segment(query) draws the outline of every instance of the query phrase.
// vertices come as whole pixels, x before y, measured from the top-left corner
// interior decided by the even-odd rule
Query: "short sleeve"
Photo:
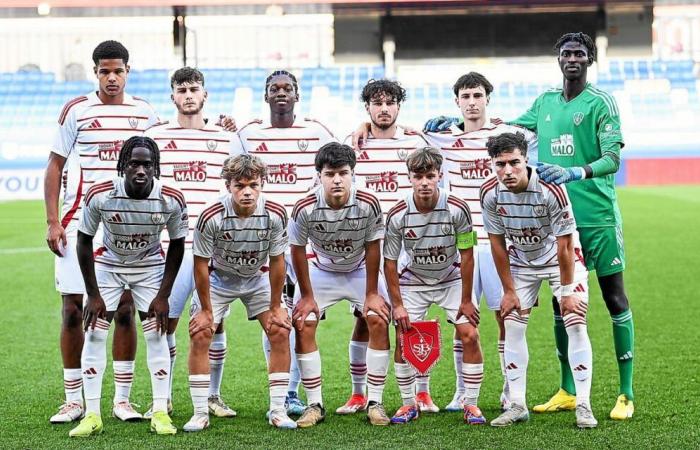
[[[600,105],[598,109],[597,122],[597,137],[600,149],[612,147],[615,144],[620,144],[621,147],[625,146],[621,130],[621,125],[618,108],[615,100],[610,94],[604,94],[601,98]]]
[[[285,215],[284,219],[277,214],[271,213],[271,226],[269,256],[276,256],[284,253],[288,246],[288,236],[285,224],[287,221],[286,216],[286,212],[282,211]]]
[[[576,224],[570,200],[565,185],[555,186],[549,185],[550,189],[546,190],[547,196],[547,205],[551,228],[555,236],[561,236],[571,234],[576,231]]]
[[[528,110],[519,117],[509,123],[513,125],[517,125],[526,128],[535,132],[537,132],[537,125],[539,112],[542,96],[541,96],[536,99]]]
[[[59,120],[58,127],[55,132],[51,151],[67,159],[71,151],[72,151],[78,135],[77,124],[75,117],[75,113],[76,107],[74,106],[67,112],[65,117],[62,116],[63,121]]]
[[[166,225],[170,240],[174,240],[184,238],[188,235],[189,231],[188,213],[186,204],[181,204],[177,201],[173,199],[172,202],[173,205],[171,214]]]
[[[383,250],[383,256],[387,259],[394,260],[398,260],[402,249],[402,231],[400,225],[400,220],[399,216],[403,216],[403,214],[398,214],[396,215],[392,215],[387,222],[386,230],[384,239]]]
[[[368,219],[368,226],[366,235],[365,242],[371,242],[377,240],[383,239],[385,232],[382,212],[378,210],[378,215],[374,208],[370,208],[371,213]]]
[[[219,226],[215,215],[206,217],[201,215],[194,230],[193,243],[193,255],[206,258],[211,258],[213,255],[215,241]]]
[[[497,211],[496,197],[494,191],[490,191],[483,194],[481,203],[484,226],[485,231],[490,234],[503,235],[505,234],[505,228],[502,220],[500,216],[498,216]]]
[[[308,243],[308,225],[306,208],[301,208],[292,218],[289,223],[289,242],[291,245],[304,246]]]
[[[87,235],[94,236],[96,233],[101,220],[100,209],[100,202],[101,196],[98,194],[94,196],[91,195],[89,190],[85,198],[89,200],[83,205],[79,227],[79,231]]]

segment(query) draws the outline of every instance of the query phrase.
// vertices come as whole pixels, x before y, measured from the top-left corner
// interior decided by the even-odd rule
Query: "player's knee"
[[[82,324],[83,315],[82,306],[79,302],[68,301],[64,301],[62,311],[63,327],[67,329],[74,328],[80,328]]]
[[[466,326],[460,333],[460,339],[462,343],[464,349],[471,348],[479,346],[480,339],[479,338],[479,333],[477,328],[472,326]]]
[[[135,326],[134,318],[135,312],[135,307],[132,301],[121,301],[119,304],[115,313],[115,326],[124,327],[130,328]]]
[[[289,330],[283,327],[277,326],[272,326],[267,334],[268,338],[270,342],[271,346],[288,345],[290,332]]]
[[[628,299],[624,291],[617,291],[607,293],[603,292],[603,298],[605,302],[606,306],[608,310],[611,315],[617,315],[628,310],[629,308],[629,304]]]
[[[367,325],[369,329],[372,333],[381,332],[386,332],[388,329],[388,324],[380,317],[376,315],[369,315],[366,319]]]
[[[197,349],[196,350],[208,352],[209,347],[212,339],[212,331],[209,329],[205,329],[199,331],[191,336],[191,340],[190,344],[193,350]]]

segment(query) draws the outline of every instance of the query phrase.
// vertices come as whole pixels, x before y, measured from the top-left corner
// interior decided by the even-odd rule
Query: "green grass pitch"
[[[102,407],[105,431],[101,436],[85,440],[68,439],[69,425],[49,425],[48,419],[63,399],[62,367],[58,344],[60,321],[60,300],[53,287],[53,256],[44,248],[44,216],[42,202],[12,202],[0,204],[0,280],[3,310],[0,321],[0,448],[200,448],[545,448],[700,448],[698,385],[698,337],[696,325],[699,277],[697,254],[700,250],[697,226],[700,215],[700,187],[623,188],[618,191],[623,214],[628,266],[625,276],[636,324],[635,385],[637,415],[630,421],[618,424],[607,418],[617,394],[618,378],[612,343],[610,320],[595,282],[591,282],[590,332],[594,351],[593,409],[601,425],[595,430],[576,430],[573,412],[531,416],[530,422],[505,429],[465,426],[459,413],[428,414],[408,426],[370,427],[363,415],[340,417],[331,412],[346,400],[350,388],[347,361],[347,343],[353,324],[345,304],[331,309],[329,319],[321,325],[318,338],[323,360],[324,398],[329,413],[325,422],[312,429],[283,431],[271,428],[263,418],[269,400],[259,325],[245,320],[242,306],[237,305],[227,323],[228,349],[222,393],[239,414],[235,419],[213,419],[211,428],[203,433],[160,437],[149,434],[147,423],[121,423],[109,415],[113,390],[110,360],[104,383]],[[529,328],[530,359],[528,401],[531,406],[553,394],[558,382],[558,365],[554,351],[551,311],[548,306],[535,310]],[[486,375],[479,403],[488,420],[497,416],[501,384],[494,321],[484,311],[481,329]],[[187,383],[187,328],[182,325],[178,331],[178,358],[174,385],[175,424],[180,428],[192,414]],[[432,376],[432,396],[442,408],[452,397],[454,382],[451,348],[452,331],[442,317],[444,353]],[[140,337],[132,399],[144,410],[150,398],[150,383],[146,368],[144,346]],[[401,404],[391,368],[384,399],[390,414]]]

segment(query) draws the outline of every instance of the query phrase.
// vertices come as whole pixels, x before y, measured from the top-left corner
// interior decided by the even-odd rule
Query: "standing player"
[[[605,304],[612,318],[614,343],[620,378],[620,389],[616,404],[610,414],[611,419],[622,420],[630,418],[634,412],[633,377],[634,331],[632,316],[624,287],[623,274],[625,263],[622,233],[622,222],[615,191],[615,174],[620,166],[620,152],[624,144],[620,128],[619,112],[614,98],[587,82],[587,68],[594,62],[596,49],[594,42],[587,34],[580,33],[566,33],[557,42],[558,61],[563,77],[563,88],[549,91],[541,95],[527,112],[513,122],[537,132],[539,139],[539,159],[543,164],[537,170],[543,180],[557,184],[567,183],[572,202],[587,268],[595,271]],[[546,403],[535,407],[534,412],[544,412],[573,409],[576,387],[572,379],[571,366],[566,357],[567,336],[558,303],[553,299],[555,314],[555,335],[562,374],[561,389]]]
[[[46,240],[49,247],[56,255],[55,266],[56,290],[61,293],[63,305],[62,315],[61,350],[63,360],[66,401],[57,414],[50,418],[51,423],[71,422],[83,416],[82,381],[80,367],[80,356],[84,338],[81,323],[85,287],[79,270],[76,252],[77,226],[85,192],[97,182],[113,175],[122,142],[159,121],[150,105],[140,98],[130,96],[124,91],[129,71],[129,53],[123,45],[115,41],[106,41],[99,44],[93,51],[94,72],[99,83],[99,90],[76,98],[65,104],[58,121],[58,129],[46,169],[44,187],[44,195],[48,227]],[[133,316],[133,303],[128,292],[117,312],[113,352],[114,360],[115,393],[113,414],[123,420],[140,419],[141,415],[134,410],[128,400],[133,378],[136,337]],[[59,219],[58,202],[64,169],[68,170],[65,184],[62,211]]]
[[[356,186],[372,191],[379,200],[384,214],[400,199],[404,197],[411,189],[405,162],[407,156],[416,149],[425,147],[427,143],[419,133],[408,131],[396,123],[402,104],[406,97],[406,92],[398,82],[385,79],[369,80],[362,90],[361,99],[370,118],[370,127],[367,138],[361,141],[354,173]],[[362,317],[358,317],[349,346],[349,357],[353,394],[346,403],[335,411],[339,414],[351,414],[366,408],[367,402],[366,392],[367,374],[366,358],[367,344],[369,337],[366,323]],[[352,144],[352,134],[345,139],[345,144]]]
[[[270,408],[269,423],[280,428],[296,428],[296,423],[288,417],[285,408],[285,397],[289,379],[289,331],[291,327],[289,316],[281,299],[286,272],[284,254],[287,245],[286,212],[282,205],[268,200],[260,195],[265,177],[265,165],[259,158],[248,155],[241,155],[225,160],[221,174],[229,193],[204,209],[200,215],[194,235],[194,273],[196,285],[196,299],[193,303],[189,329],[191,338],[189,383],[195,413],[183,429],[191,432],[200,431],[209,426],[207,403],[208,386],[210,381],[209,364],[207,357],[213,330],[219,326],[230,305],[236,298],[240,298],[246,308],[248,319],[259,321],[271,344],[268,371],[270,395]]]
[[[267,166],[267,178],[262,193],[284,204],[289,216],[297,200],[309,192],[316,184],[316,172],[314,168],[314,159],[320,147],[329,142],[335,142],[336,138],[328,129],[318,121],[298,118],[293,110],[299,99],[298,83],[294,75],[282,69],[274,72],[266,79],[264,98],[270,109],[270,120],[250,122],[238,132],[243,147],[246,152],[260,158]],[[289,414],[301,414],[305,406],[297,396],[300,379],[296,359],[293,354],[287,402]],[[290,309],[296,280],[291,265],[291,261],[287,258],[288,280],[285,290],[285,297]],[[263,336],[263,344],[266,356],[270,353],[270,347],[265,334]],[[293,351],[295,335],[291,334],[290,347]]]
[[[322,186],[297,202],[294,208],[289,230],[292,258],[299,285],[292,318],[297,334],[296,347],[297,359],[309,405],[297,422],[299,427],[311,427],[325,419],[322,395],[321,360],[316,341],[316,329],[326,310],[343,299],[347,299],[356,311],[364,316],[369,330],[369,343],[366,356],[368,377],[368,420],[374,425],[389,425],[389,420],[381,403],[389,361],[388,323],[390,314],[384,284],[379,280],[380,242],[384,235],[383,218],[379,202],[375,196],[352,186],[352,178],[356,160],[355,154],[351,147],[337,143],[328,143],[321,148],[315,158],[315,166]],[[310,264],[307,258],[306,246],[309,242],[311,251]]]
[[[588,303],[587,271],[584,265],[571,205],[565,188],[541,181],[533,169],[527,166],[527,145],[523,133],[505,133],[489,139],[487,143],[489,154],[493,160],[496,176],[488,179],[482,186],[480,194],[486,230],[489,234],[493,255],[504,290],[500,311],[506,326],[505,360],[511,398],[511,408],[491,422],[491,426],[506,426],[529,419],[525,396],[528,361],[526,332],[530,311],[536,302],[541,283],[546,280],[560,305],[568,339],[567,354],[575,369],[577,427],[592,428],[598,426],[590,408],[590,395],[592,368],[592,351],[587,331],[586,314]]]
[[[78,235],[77,253],[86,288],[87,298],[85,305],[85,341],[81,358],[86,404],[86,416],[70,433],[70,437],[84,437],[101,433],[103,428],[100,412],[101,386],[106,364],[105,348],[110,323],[124,290],[130,290],[141,319],[147,350],[147,363],[150,374],[153,394],[153,412],[150,429],[158,434],[176,434],[176,429],[167,413],[169,357],[165,332],[167,328],[168,298],[184,253],[184,241],[188,231],[187,210],[183,195],[178,191],[155,180],[160,174],[158,147],[152,139],[135,136],[126,141],[122,147],[117,165],[117,173],[121,178],[95,184],[86,193]],[[167,229],[171,241],[167,256],[163,255],[160,239],[161,231]],[[103,245],[93,254],[93,238],[100,224],[103,228]]]
[[[145,134],[156,142],[160,149],[162,173],[161,177],[184,194],[191,220],[195,222],[207,203],[224,188],[220,175],[226,157],[243,153],[238,138],[204,117],[203,107],[207,99],[204,76],[199,70],[187,66],[174,72],[171,78],[172,100],[177,110],[177,116],[172,123],[166,122],[148,129]],[[169,345],[171,362],[170,369],[169,412],[172,413],[172,380],[176,355],[175,330],[186,303],[194,289],[192,247],[194,227],[191,227],[185,246],[186,252],[171,294],[167,340]],[[208,402],[209,412],[219,417],[232,417],[237,414],[221,399],[220,390],[227,344],[223,321],[213,338],[209,352],[209,361],[211,369],[211,380]],[[144,416],[149,417],[150,410]]]
[[[472,294],[472,282],[474,270],[473,247],[476,243],[476,237],[472,229],[470,208],[466,202],[438,187],[442,177],[441,170],[443,158],[438,150],[427,147],[411,153],[406,162],[414,191],[393,207],[387,215],[387,230],[384,245],[384,271],[393,307],[393,317],[398,327],[395,354],[395,370],[403,405],[390,420],[394,423],[406,423],[418,417],[419,413],[415,390],[415,370],[408,364],[403,362],[398,332],[411,328],[410,322],[424,319],[430,306],[435,303],[445,310],[449,322],[455,325],[456,334],[464,350],[462,354],[461,374],[466,388],[460,403],[464,405],[464,421],[469,424],[484,424],[485,420],[477,405],[483,374],[483,362],[478,331],[479,315],[478,304]]]

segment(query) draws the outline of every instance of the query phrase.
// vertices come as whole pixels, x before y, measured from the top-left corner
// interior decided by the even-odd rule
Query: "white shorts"
[[[229,275],[215,270],[210,275],[210,299],[212,306],[213,317],[214,323],[218,325],[229,313],[231,303],[240,298],[246,309],[248,320],[256,320],[258,315],[270,309],[270,301],[271,293],[268,275],[246,278],[241,278],[233,275]],[[190,316],[194,317],[201,309],[201,303],[195,290],[190,310]]]
[[[366,293],[366,271],[364,267],[351,272],[332,272],[319,269],[309,262],[309,275],[315,299],[319,309],[321,319],[323,319],[327,309],[343,300],[349,300],[351,308],[356,315],[363,313]],[[383,277],[378,276],[378,293],[384,298],[386,303],[390,306],[390,302]],[[296,289],[294,300],[295,306],[301,296],[300,289]],[[317,321],[316,314],[310,313],[306,320],[311,321]],[[370,312],[370,316],[376,313]]]
[[[490,244],[482,245],[481,244],[474,247],[474,256],[475,264],[474,269],[473,286],[474,294],[478,302],[480,303],[482,295],[485,296],[488,309],[494,311],[500,309],[500,305],[503,294],[502,285],[491,252],[491,248]]]
[[[453,285],[442,288],[432,289],[417,291],[402,290],[401,293],[404,307],[408,313],[411,321],[419,321],[424,320],[431,305],[435,304],[442,308],[446,313],[448,322],[455,324],[469,323],[468,319],[462,316],[457,320],[458,311],[461,304],[462,292],[462,286],[460,282]],[[478,310],[480,304],[472,294],[472,302]]]
[[[66,233],[67,240],[67,244],[64,250],[64,257],[55,256],[55,287],[58,292],[64,295],[71,294],[85,294],[85,288],[84,283],[77,256],[77,231],[70,233]]]
[[[513,278],[515,285],[517,295],[522,309],[530,309],[535,305],[538,297],[538,293],[542,282],[547,281],[555,297],[561,303],[560,293],[561,289],[560,278],[560,273],[558,269],[556,271],[546,272],[513,273]],[[583,301],[587,303],[589,295],[588,284],[588,272],[583,264],[576,262],[575,267],[573,284],[578,285],[575,293]]]
[[[100,293],[105,303],[107,311],[111,312],[116,310],[122,295],[125,290],[130,290],[137,310],[143,312],[147,312],[160,287],[163,276],[163,270],[161,266],[158,271],[153,271],[137,273],[122,273],[112,272],[96,269],[95,272]]]
[[[169,318],[179,318],[183,312],[188,299],[194,290],[195,286],[193,274],[193,260],[192,249],[187,249],[184,254],[183,259],[172,288],[171,294],[169,298]]]

